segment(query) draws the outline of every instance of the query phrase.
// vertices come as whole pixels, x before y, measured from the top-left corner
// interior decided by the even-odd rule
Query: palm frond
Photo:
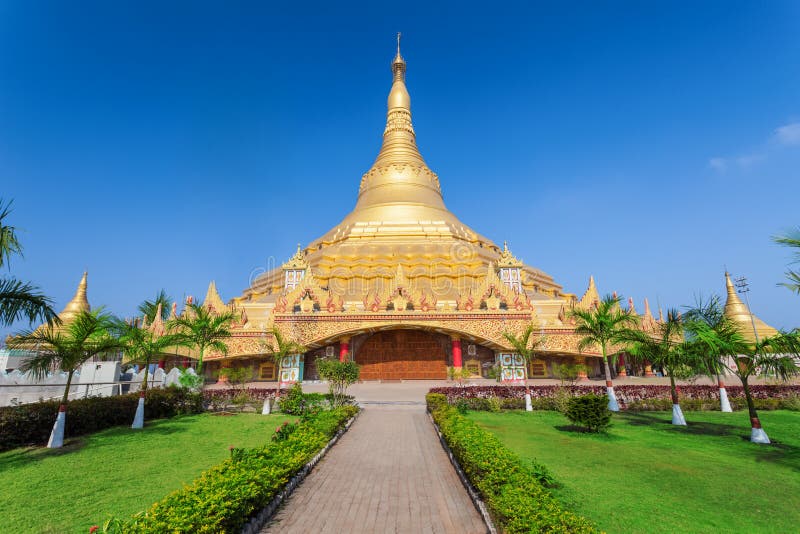
[[[28,283],[9,277],[0,279],[0,325],[6,326],[22,318],[27,319],[30,324],[38,321],[50,323],[59,319],[52,305],[52,300],[40,292],[38,288]]]
[[[0,268],[4,265],[8,265],[12,255],[22,255],[22,248],[17,237],[15,227],[5,224],[5,218],[12,213],[11,207],[14,201],[11,200],[6,203],[0,197]]]
[[[138,311],[147,318],[148,323],[152,323],[154,320],[159,303],[162,307],[161,314],[161,320],[168,320],[173,301],[173,299],[168,295],[164,289],[161,289],[152,301],[146,300],[138,306]]]

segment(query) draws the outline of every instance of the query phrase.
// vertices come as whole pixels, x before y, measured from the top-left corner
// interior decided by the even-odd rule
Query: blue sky
[[[308,243],[339,222],[354,205],[361,174],[369,168],[380,146],[396,31],[401,31],[418,142],[430,167],[439,174],[448,207],[474,229],[500,243],[506,238],[517,256],[551,274],[567,291],[581,294],[593,273],[601,291],[633,296],[640,311],[644,296],[667,307],[690,304],[697,293],[724,292],[723,269],[750,279],[752,308],[767,322],[783,328],[800,325],[800,298],[779,286],[790,255],[769,237],[800,224],[797,203],[800,171],[800,2],[614,2],[471,4],[395,3],[269,5],[263,2],[16,2],[0,3],[0,196],[15,199],[11,222],[20,228],[26,257],[12,261],[12,274],[36,282],[62,307],[71,296],[84,269],[90,270],[89,300],[124,316],[163,287],[174,297],[201,296],[213,278],[226,300],[243,291],[253,271],[289,257],[298,242]]]

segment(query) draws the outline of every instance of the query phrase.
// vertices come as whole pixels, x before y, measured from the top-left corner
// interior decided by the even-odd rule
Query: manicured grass
[[[229,447],[255,447],[268,442],[276,427],[283,421],[297,419],[292,416],[243,414],[228,416],[204,414],[148,422],[144,430],[135,431],[125,427],[119,427],[68,441],[64,448],[53,450],[42,448],[17,449],[0,454],[0,470],[3,488],[0,492],[0,508],[3,517],[0,532],[86,533],[92,525],[101,525],[111,515],[125,517],[148,508],[151,504],[195,478],[203,471],[229,457]]]
[[[656,533],[695,532],[797,532],[800,519],[800,413],[786,411],[760,412],[762,423],[773,442],[772,446],[749,443],[749,422],[745,413],[687,412],[688,428],[669,425],[671,414],[659,412],[624,413],[613,417],[608,435],[592,435],[569,430],[569,422],[559,412],[514,412],[470,412],[469,417],[497,435],[505,445],[525,459],[535,459],[549,468],[561,486],[553,491],[570,509],[594,521],[601,528],[609,533],[640,532]]]

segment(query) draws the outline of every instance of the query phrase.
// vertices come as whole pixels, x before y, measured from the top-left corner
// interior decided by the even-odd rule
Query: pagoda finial
[[[401,34],[402,36],[401,32],[397,32],[397,57],[401,57],[400,48]]]
[[[67,304],[59,316],[62,321],[68,320],[74,317],[78,314],[84,311],[90,311],[91,308],[87,298],[87,282],[88,272],[84,270],[84,272],[73,297]]]

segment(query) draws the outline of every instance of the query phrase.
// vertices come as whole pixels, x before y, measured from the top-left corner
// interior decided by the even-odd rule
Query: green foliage
[[[501,411],[501,402],[499,398],[493,396],[486,399],[486,409],[491,412],[497,413]]]
[[[548,484],[553,483],[552,477],[540,467],[538,472],[501,444],[496,437],[465,417],[430,393],[427,397],[428,406],[446,441],[468,478],[481,494],[501,530],[509,534],[536,532],[557,532],[588,533],[596,531],[589,521],[563,508],[544,486],[543,479]]]
[[[139,393],[107,397],[93,397],[72,401],[67,405],[65,437],[73,437],[90,433],[117,425],[130,425],[138,403]],[[47,442],[59,407],[60,401],[48,401],[17,406],[0,408],[0,451],[14,448],[25,445],[40,445]],[[203,412],[202,398],[200,394],[173,387],[160,389],[156,388],[147,390],[145,400],[145,416],[148,420]]]
[[[561,363],[563,364],[558,364],[553,367],[553,375],[560,380],[562,386],[567,385],[574,385],[581,371],[585,372],[587,368],[584,364],[579,364]]]
[[[469,406],[468,402],[465,399],[461,398],[456,401],[455,406],[455,407],[459,414],[464,415],[468,412]]]
[[[0,278],[0,325],[7,326],[24,317],[31,324],[37,321],[58,322],[58,317],[52,306],[52,300],[41,293],[38,287],[12,277]],[[15,227],[7,224],[5,220],[11,212],[12,201],[5,203],[0,197],[0,267],[10,267],[9,262],[13,255],[22,255],[22,247],[17,237]]]
[[[247,367],[240,367],[236,368],[232,367],[226,367],[228,368],[223,368],[218,371],[218,377],[227,379],[228,383],[232,385],[241,387],[245,385],[252,377],[253,372],[251,368]]]
[[[284,397],[280,400],[280,409],[283,413],[295,415],[302,415],[306,410],[304,395],[300,383],[294,383],[292,386]]]
[[[573,397],[572,391],[568,388],[564,387],[560,387],[555,390],[552,398],[556,411],[564,414],[568,411],[570,402]]]
[[[165,321],[169,318],[173,301],[171,297],[167,294],[165,290],[162,288],[152,301],[146,300],[138,306],[138,311],[145,317],[150,325],[155,319],[159,303],[161,306],[160,315],[161,319]]]
[[[189,485],[168,495],[145,512],[136,515],[128,520],[112,519],[104,525],[104,532],[133,534],[171,532],[204,533],[239,532],[248,519],[268,504],[298,470],[302,468],[357,411],[356,407],[346,406],[318,414],[301,422],[282,442],[273,441],[260,448],[247,449],[237,453],[236,460],[229,459],[207,471]]]
[[[587,429],[592,432],[599,432],[604,431],[610,426],[612,413],[607,408],[608,402],[606,398],[598,395],[590,394],[577,397],[574,397],[569,400],[567,409],[565,415],[570,421]]]
[[[167,322],[168,330],[177,336],[182,345],[197,349],[197,373],[201,372],[205,353],[207,349],[215,350],[223,354],[227,354],[228,348],[224,340],[231,336],[230,327],[236,316],[233,312],[225,311],[214,311],[203,305],[191,303],[187,305],[182,315]]]
[[[426,397],[426,403],[429,411],[433,412],[434,411],[447,406],[448,404],[447,398],[444,394],[432,393],[427,393],[425,399]]]
[[[328,381],[329,387],[329,391],[332,396],[335,407],[344,404],[347,388],[358,380],[360,375],[360,368],[354,361],[347,361],[343,362],[333,359],[321,358],[316,360],[317,369],[321,378]]]
[[[276,428],[274,433],[271,439],[274,442],[286,441],[291,434],[298,428],[298,423],[291,423],[288,421],[284,421],[280,426]]]
[[[637,337],[635,328],[638,323],[638,317],[631,314],[629,310],[623,310],[619,305],[621,297],[607,295],[590,310],[575,308],[570,313],[571,317],[576,320],[575,332],[580,338],[578,345],[580,351],[593,347],[599,346],[604,362],[607,358],[609,349],[614,345],[620,349],[625,347],[632,339]],[[606,376],[606,380],[610,380],[610,376]]]
[[[194,391],[198,391],[202,388],[205,381],[204,376],[195,374],[184,371],[179,377],[178,380],[179,383],[183,388]]]
[[[795,264],[800,262],[800,226],[784,235],[772,237],[776,243],[789,247],[793,249],[793,259],[791,263]],[[794,292],[800,295],[800,271],[788,269],[786,273],[787,282],[780,284]]]

